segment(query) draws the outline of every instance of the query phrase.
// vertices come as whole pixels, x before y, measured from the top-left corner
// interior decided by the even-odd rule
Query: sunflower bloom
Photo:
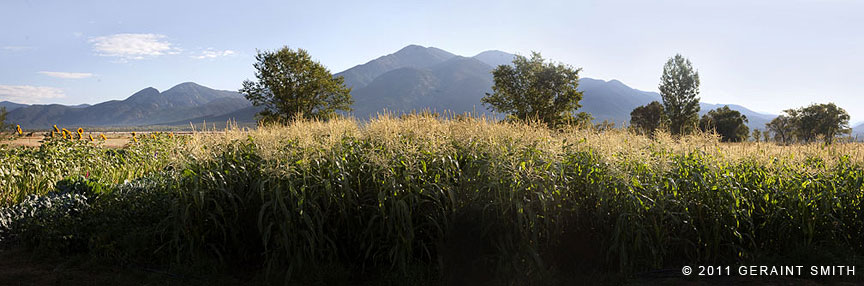
[[[17,132],[19,135],[23,135],[23,132],[20,126],[21,125],[16,125],[17,131]]]
[[[104,134],[100,134],[101,139],[102,141],[106,141],[107,139],[105,135]]]
[[[60,131],[57,126],[58,125],[53,125],[54,130],[56,133],[60,133]]]

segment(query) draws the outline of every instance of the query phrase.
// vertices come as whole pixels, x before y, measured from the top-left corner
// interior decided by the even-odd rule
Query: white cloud
[[[203,51],[198,55],[197,56],[193,56],[193,58],[200,59],[210,59],[235,55],[237,54],[235,51],[231,50],[220,50],[208,49],[204,51]]]
[[[158,34],[114,34],[114,35],[90,38],[89,42],[93,44],[93,47],[97,54],[101,56],[114,57],[118,58],[122,61],[131,60],[137,60],[146,58],[179,53],[180,49],[176,47],[171,43],[163,40],[166,36]]]
[[[45,71],[41,71],[38,73],[52,77],[66,79],[82,79],[91,77],[94,75],[91,73],[87,73],[65,72],[55,72]]]
[[[34,47],[22,46],[4,46],[3,45],[2,50],[17,52],[18,51],[32,50],[33,48]]]
[[[10,101],[18,103],[30,104],[39,103],[43,103],[44,100],[48,99],[63,98],[65,95],[62,89],[51,87],[46,87],[23,85],[0,85],[0,101]]]

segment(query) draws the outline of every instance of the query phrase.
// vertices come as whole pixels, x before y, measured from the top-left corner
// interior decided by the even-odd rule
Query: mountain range
[[[458,56],[436,48],[410,45],[394,53],[351,68],[335,75],[344,77],[346,84],[352,87],[352,96],[355,100],[353,114],[359,118],[367,118],[385,110],[397,112],[426,109],[437,111],[448,110],[455,113],[471,112],[496,117],[501,117],[486,110],[480,100],[486,93],[490,93],[493,82],[491,72],[496,66],[511,64],[515,55],[499,51],[486,51],[471,57]],[[580,111],[591,113],[596,122],[607,120],[619,125],[629,123],[630,112],[636,107],[661,99],[659,93],[636,90],[617,80],[607,81],[589,78],[580,78],[579,89],[584,92]],[[729,104],[730,108],[738,111],[747,116],[750,127],[762,129],[775,115],[758,113],[739,105]],[[720,104],[701,103],[700,114],[705,114],[710,110],[724,106]]]
[[[853,137],[856,136],[859,138],[864,138],[864,123],[862,123],[858,125],[854,127],[853,126],[852,133]]]
[[[491,88],[493,82],[491,72],[497,66],[511,63],[515,55],[499,51],[486,51],[470,57],[459,56],[437,48],[409,45],[392,54],[386,55],[335,74],[344,78],[346,85],[352,88],[351,94],[355,102],[351,114],[363,120],[384,111],[399,113],[415,110],[449,111],[457,114],[468,112],[500,118],[501,114],[490,113],[480,100]],[[68,106],[55,104],[47,105],[25,105],[8,102],[0,102],[9,112],[7,120],[20,124],[25,128],[47,128],[53,125],[102,127],[106,126],[183,125],[205,121],[218,122],[233,119],[242,123],[254,123],[254,116],[260,109],[251,105],[241,94],[233,91],[214,90],[188,81],[161,92],[151,87],[143,89],[123,100],[115,100],[92,105]],[[661,100],[659,93],[636,90],[617,80],[602,80],[583,77],[579,82],[579,89],[584,92],[580,110],[591,113],[597,122],[608,120],[619,126],[629,121],[629,113],[638,106]],[[729,104],[730,108],[737,110],[748,117],[750,128],[761,128],[776,115],[758,113],[739,105]],[[701,103],[701,114],[724,105],[720,104]],[[864,135],[864,123],[855,129]]]
[[[165,91],[161,92],[151,87],[146,88],[133,94],[124,100],[114,100],[92,105],[68,106],[56,104],[44,105],[9,105],[15,108],[9,111],[7,121],[19,124],[25,128],[47,128],[55,124],[63,126],[105,127],[110,126],[133,126],[152,125],[170,122],[177,122],[204,116],[226,114],[252,105],[239,92],[214,90],[191,82],[179,84]]]

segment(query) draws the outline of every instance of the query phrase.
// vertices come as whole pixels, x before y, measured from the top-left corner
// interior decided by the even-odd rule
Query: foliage
[[[5,107],[0,107],[0,133],[4,132],[12,127],[12,125],[7,122],[6,123],[8,113]]]
[[[22,245],[43,254],[59,254],[86,253],[116,259],[123,262],[153,260],[157,249],[165,243],[160,241],[158,230],[159,223],[165,218],[169,209],[170,193],[160,192],[159,185],[153,184],[154,179],[144,178],[114,186],[100,184],[98,179],[75,177],[59,181],[54,190],[43,195],[30,195],[20,202],[9,207],[0,208],[0,246],[18,242]]]
[[[25,246],[45,252],[60,252],[76,248],[81,249],[80,244],[86,239],[82,231],[84,220],[90,209],[89,199],[84,194],[68,193],[49,193],[43,196],[30,195],[13,207],[0,209],[0,242],[7,243],[11,241],[22,241]]]
[[[791,118],[795,136],[799,141],[806,142],[812,142],[821,139],[828,143],[832,143],[838,136],[850,133],[849,122],[850,117],[846,111],[832,103],[826,104],[814,104],[809,106],[796,109],[790,109],[783,111]]]
[[[767,130],[774,134],[774,140],[784,144],[790,144],[796,141],[804,143],[816,142],[821,140],[827,143],[833,143],[838,137],[851,133],[849,122],[850,117],[846,111],[832,103],[826,104],[813,104],[809,106],[795,109],[788,109],[784,111],[785,114],[778,116],[766,125]]]
[[[581,122],[585,115],[573,115],[580,106],[579,102],[582,98],[582,92],[577,90],[579,78],[578,72],[582,69],[575,69],[569,66],[545,61],[539,53],[533,52],[530,59],[518,54],[513,61],[513,65],[500,65],[492,71],[494,82],[491,94],[487,93],[482,99],[483,104],[495,112],[507,113],[513,118],[520,120],[538,120],[550,126],[557,126],[564,123]]]
[[[215,259],[225,268],[268,269],[264,276],[277,283],[315,284],[322,273],[342,273],[345,278],[395,274],[394,281],[408,281],[415,269],[425,269],[444,284],[475,284],[550,285],[558,276],[577,277],[598,271],[627,274],[648,270],[678,267],[684,264],[727,264],[752,262],[781,253],[799,253],[806,258],[821,253],[824,248],[839,249],[848,255],[828,262],[848,263],[847,258],[864,254],[864,197],[864,162],[861,144],[779,146],[771,144],[719,143],[715,137],[699,135],[674,137],[658,131],[654,139],[617,130],[553,129],[521,123],[493,123],[469,117],[451,121],[418,114],[400,119],[378,118],[360,126],[350,120],[296,121],[286,126],[196,134],[180,145],[167,140],[142,142],[113,152],[171,148],[177,151],[165,163],[143,162],[157,166],[127,182],[75,176],[38,192],[18,183],[3,191],[27,194],[0,213],[1,235],[32,246],[57,245],[125,262],[170,260],[182,263]],[[31,161],[54,167],[37,152],[2,149],[22,157],[15,165]],[[69,145],[89,155],[90,145]],[[94,161],[85,161],[81,169],[103,166]]]
[[[653,101],[647,105],[636,107],[630,114],[631,118],[630,121],[630,125],[634,128],[637,133],[652,136],[655,131],[663,125],[666,121],[663,105],[657,101]]]
[[[142,136],[139,142],[122,149],[107,149],[83,140],[66,140],[59,138],[47,139],[41,146],[34,148],[10,148],[0,146],[0,207],[19,202],[31,194],[41,195],[52,191],[56,182],[65,178],[79,176],[97,178],[101,184],[116,184],[139,177],[145,174],[163,169],[169,165],[171,159],[178,156],[177,146],[183,145],[183,138],[172,139],[167,136],[161,135],[155,138]]]
[[[259,51],[254,64],[257,81],[246,80],[239,91],[256,106],[260,106],[264,108],[258,115],[262,121],[287,123],[299,116],[306,118],[318,118],[325,119],[333,115],[338,110],[350,111],[353,101],[350,94],[351,88],[345,87],[343,77],[333,77],[329,70],[321,64],[313,60],[306,50],[301,49],[293,50],[287,47],[274,51]]]
[[[749,128],[746,124],[748,120],[746,116],[735,110],[730,109],[728,105],[723,107],[711,110],[703,116],[699,123],[699,126],[702,131],[711,131],[715,132],[721,136],[721,141],[726,142],[738,142],[745,141],[748,137],[750,133]]]
[[[677,54],[668,60],[664,66],[659,89],[663,100],[664,110],[669,121],[671,134],[676,135],[686,134],[691,131],[693,126],[695,126],[700,108],[698,95],[700,82],[698,73],[692,66],[690,60],[685,58],[679,54]]]
[[[770,131],[774,135],[773,140],[780,143],[785,144],[791,144],[794,139],[794,132],[793,119],[786,115],[779,115],[773,119],[773,120],[766,124],[766,131]]]
[[[751,136],[755,142],[759,142],[763,140],[763,134],[761,130],[759,129],[754,128],[752,131]]]

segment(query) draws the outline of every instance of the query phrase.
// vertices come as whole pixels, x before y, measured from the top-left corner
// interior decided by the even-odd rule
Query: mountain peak
[[[410,44],[410,45],[404,47],[395,53],[403,52],[414,51],[420,50],[424,50],[427,49],[426,47],[414,44]]]
[[[154,93],[159,93],[158,89],[157,89],[153,87],[148,87],[139,91],[134,94],[133,95],[141,93],[151,93],[156,92]]]
[[[620,81],[616,79],[613,79],[608,81],[609,84],[614,84],[612,85],[627,87],[625,84]]]
[[[504,56],[514,56],[511,54],[503,51],[497,50],[486,50],[488,51],[484,51],[474,56],[475,57],[487,55]]]
[[[204,87],[194,82],[184,82],[179,84],[178,84],[173,87]]]
[[[389,56],[394,57],[408,58],[431,57],[436,58],[442,61],[450,58],[456,55],[440,49],[433,47],[426,47],[414,44],[406,46],[394,53],[390,55],[379,58],[380,59],[385,58]]]
[[[140,100],[153,97],[153,96],[157,96],[161,93],[158,90],[152,87],[147,87],[135,93],[126,99],[128,100],[137,101],[135,100]]]
[[[193,82],[185,82],[176,85],[172,87],[164,92],[162,93],[174,93],[180,91],[192,91],[204,89],[210,89],[208,88]]]
[[[394,53],[386,55],[336,74],[336,76],[343,76],[345,80],[345,84],[356,89],[365,86],[370,83],[377,77],[389,71],[402,68],[427,68],[445,61],[455,56],[455,55],[440,49],[432,47],[426,47],[411,44]]]
[[[129,126],[159,124],[166,122],[179,122],[204,116],[213,116],[230,113],[251,106],[249,102],[238,93],[233,91],[216,90],[193,83],[187,82],[176,85],[168,90],[161,92],[155,88],[149,87],[136,92],[125,100],[114,100],[92,105],[85,104],[72,106],[60,105],[32,105],[19,108],[10,113],[9,118],[27,128],[44,128],[56,124],[79,126]]]
[[[493,68],[502,65],[510,65],[515,57],[516,55],[497,50],[489,50],[480,53],[472,57],[489,65],[493,67]]]

